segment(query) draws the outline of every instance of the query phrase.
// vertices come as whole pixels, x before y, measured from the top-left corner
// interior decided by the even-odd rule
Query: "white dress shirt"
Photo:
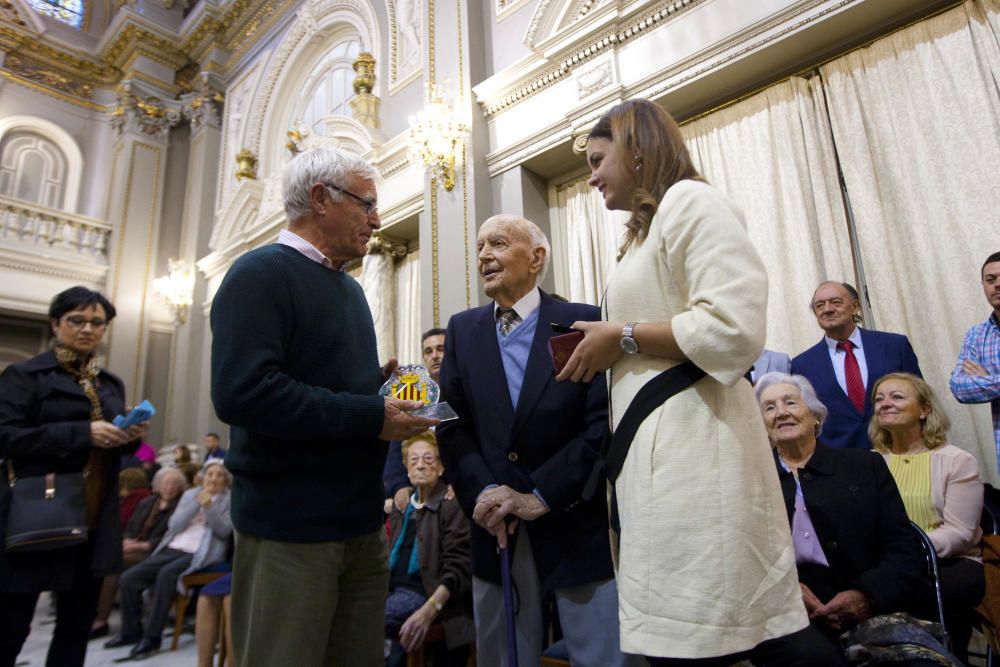
[[[845,370],[846,351],[837,348],[839,341],[824,335],[838,384],[847,395],[848,393]],[[866,390],[869,386],[868,379],[868,371],[859,327],[855,326],[854,330],[848,340],[853,343],[853,353],[858,363],[863,384]]]

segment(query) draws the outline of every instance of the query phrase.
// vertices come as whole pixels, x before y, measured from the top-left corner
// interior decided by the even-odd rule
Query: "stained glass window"
[[[28,4],[35,10],[44,15],[50,16],[67,24],[75,28],[81,28],[84,11],[84,4],[83,0],[27,0]]]

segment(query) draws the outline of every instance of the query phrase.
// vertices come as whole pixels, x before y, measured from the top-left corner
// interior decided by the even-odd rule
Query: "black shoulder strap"
[[[589,500],[601,488],[604,478],[614,484],[621,471],[635,435],[642,422],[658,407],[675,395],[686,389],[705,376],[706,372],[701,369],[691,361],[685,361],[659,374],[645,384],[639,391],[629,405],[617,429],[612,433],[606,433],[601,460],[596,464],[582,494],[584,499]]]
[[[635,435],[642,422],[656,409],[672,397],[706,376],[706,372],[690,361],[686,361],[665,371],[646,383],[639,391],[629,405],[618,427],[611,436],[609,448],[605,455],[605,462],[607,479],[614,484],[620,473]]]

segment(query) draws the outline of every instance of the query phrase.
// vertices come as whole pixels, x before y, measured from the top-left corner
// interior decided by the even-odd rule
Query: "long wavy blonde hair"
[[[634,183],[631,205],[632,214],[626,225],[627,230],[618,256],[619,260],[636,239],[644,240],[661,200],[670,187],[683,179],[706,181],[695,168],[676,121],[659,105],[644,99],[632,99],[615,106],[599,119],[588,135],[592,138],[605,138],[613,143],[623,169],[633,169],[630,173]]]

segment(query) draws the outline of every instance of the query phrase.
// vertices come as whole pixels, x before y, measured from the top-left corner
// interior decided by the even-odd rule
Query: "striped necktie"
[[[505,337],[508,336],[518,318],[516,311],[512,309],[507,309],[499,311],[497,318],[500,325],[499,329],[501,336]]]

